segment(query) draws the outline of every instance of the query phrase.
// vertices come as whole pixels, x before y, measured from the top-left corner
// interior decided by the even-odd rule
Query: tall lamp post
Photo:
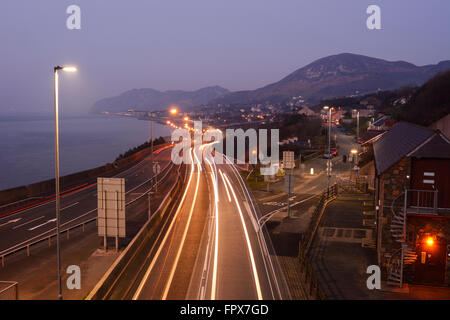
[[[327,193],[329,194],[330,183],[331,173],[331,118],[332,108],[328,106],[324,106],[323,109],[329,112],[328,113],[327,119],[328,117],[328,149],[327,168],[327,179],[328,177],[327,184]]]
[[[61,70],[68,72],[74,72],[78,70],[75,67],[69,66],[62,67],[57,65],[54,69],[54,113],[55,121],[54,125],[55,137],[55,144],[54,148],[55,158],[55,190],[56,196],[55,200],[56,206],[56,228],[57,250],[57,259],[58,281],[58,299],[62,301],[62,293],[61,270],[60,237],[60,192],[59,169],[59,76],[58,72]]]

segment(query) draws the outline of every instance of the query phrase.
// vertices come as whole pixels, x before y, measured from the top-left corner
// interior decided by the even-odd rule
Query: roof
[[[387,131],[383,130],[368,130],[367,132],[363,133],[360,137],[363,142],[363,144],[368,143],[374,142],[375,138],[380,137],[377,137]]]
[[[385,133],[377,140],[373,144],[376,173],[381,174],[416,148],[433,135],[436,133],[433,130],[406,122],[397,122],[389,131]]]
[[[433,136],[427,141],[423,144],[411,152],[408,156],[419,158],[433,158],[450,159],[450,142],[442,133],[438,133]]]

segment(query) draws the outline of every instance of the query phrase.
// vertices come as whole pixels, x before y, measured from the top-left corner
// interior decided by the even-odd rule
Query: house
[[[307,116],[317,116],[318,114],[309,108],[310,107],[305,106],[300,110],[299,109],[298,114],[303,114]]]
[[[450,139],[450,114],[447,115],[434,123],[428,127],[431,129],[440,130],[446,137]]]
[[[381,115],[375,119],[371,122],[369,123],[368,130],[383,131],[389,130],[389,129],[397,122],[390,117],[391,116],[385,115]]]
[[[405,122],[399,122],[373,142],[373,157],[377,235],[377,253],[379,264],[384,267],[390,284],[397,284],[401,286],[404,281],[425,284],[448,284],[447,271],[448,266],[447,259],[450,241],[450,140],[438,130],[434,130]]]

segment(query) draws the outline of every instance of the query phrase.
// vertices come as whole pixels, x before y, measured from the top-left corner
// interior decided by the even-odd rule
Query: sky
[[[54,65],[77,65],[78,73],[61,75],[61,114],[73,115],[86,113],[96,100],[117,95],[132,88],[153,88],[159,90],[195,90],[206,86],[219,85],[233,91],[254,89],[279,80],[297,69],[325,56],[346,52],[361,54],[393,61],[402,60],[419,65],[433,64],[450,59],[450,1],[433,0],[239,0],[8,0],[0,0],[0,115],[14,113],[27,115],[51,113],[53,104],[52,73]],[[367,30],[367,7],[372,4],[381,6],[381,30]],[[71,4],[81,7],[81,30],[70,30],[66,27],[67,9]]]

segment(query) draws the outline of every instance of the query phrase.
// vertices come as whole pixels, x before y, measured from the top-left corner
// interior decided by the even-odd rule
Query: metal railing
[[[6,257],[10,256],[22,251],[26,251],[27,256],[30,256],[31,247],[38,245],[44,242],[48,242],[48,246],[50,247],[52,243],[52,238],[56,238],[56,228],[54,228],[34,237],[23,242],[13,246],[0,252],[0,258],[2,267],[5,267],[6,261]],[[60,235],[66,234],[68,240],[70,236],[70,231],[81,228],[84,233],[86,225],[94,221],[98,221],[96,216],[85,220],[77,224],[61,229]],[[71,224],[75,221],[88,215],[93,213],[98,209],[93,209],[63,224],[62,226],[66,226]],[[143,193],[138,197],[126,203],[126,207],[132,204],[146,196],[150,191],[151,191],[150,189]],[[168,170],[164,170],[165,174],[162,178],[158,179],[157,184],[160,185],[164,180],[167,176],[173,166],[173,162],[172,165],[164,168]],[[140,187],[151,180],[151,178],[140,185],[128,191],[127,194],[130,193],[139,187]],[[160,174],[164,173],[162,171]],[[146,199],[143,200],[147,201]]]
[[[323,288],[309,259],[307,253],[303,247],[301,243],[299,243],[299,252],[298,257],[300,276],[302,282],[305,286],[302,286],[304,295],[309,299],[314,300],[326,300],[326,294]]]
[[[323,192],[313,214],[310,224],[311,227],[304,233],[302,235],[301,243],[303,246],[306,253],[308,253],[316,233],[322,218],[323,214],[328,203],[336,198],[338,193],[338,185],[334,183],[330,188]]]
[[[18,282],[12,281],[0,281],[0,300],[18,300]]]
[[[407,198],[406,203],[408,207],[407,210],[408,213],[437,213],[438,205],[438,190],[424,190],[410,189],[406,191],[406,196]]]

